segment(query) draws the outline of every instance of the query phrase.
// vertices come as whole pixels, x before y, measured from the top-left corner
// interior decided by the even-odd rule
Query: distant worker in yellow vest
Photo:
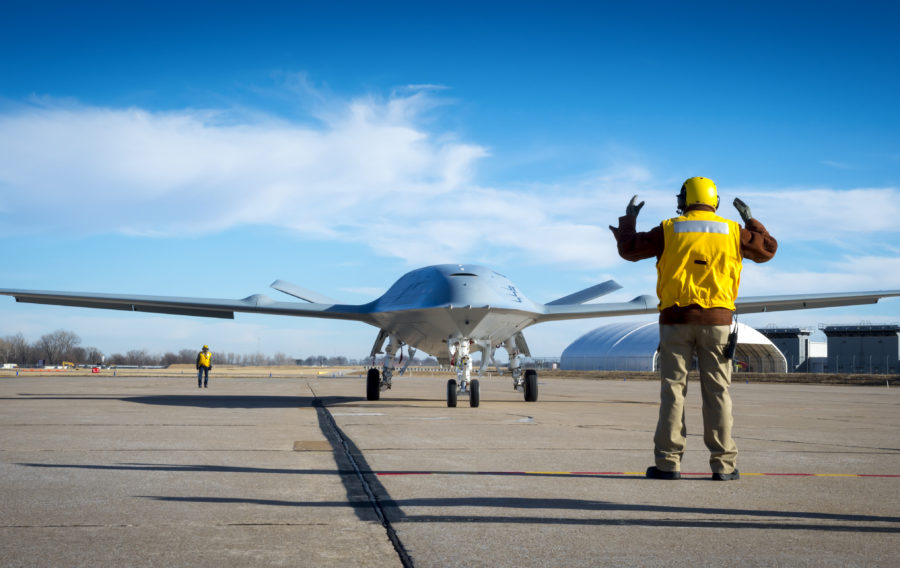
[[[208,384],[209,372],[212,368],[211,363],[212,354],[207,345],[204,345],[198,354],[196,362],[196,366],[198,370],[198,388],[206,388]]]
[[[745,225],[715,215],[719,205],[717,189],[712,180],[694,176],[685,181],[678,196],[678,217],[666,220],[648,232],[636,232],[636,218],[644,202],[637,203],[637,196],[633,196],[617,228],[609,226],[616,238],[619,255],[630,262],[657,257],[660,336],[658,362],[661,380],[661,400],[654,442],[655,465],[647,469],[646,477],[654,479],[679,479],[687,434],[684,418],[684,401],[687,391],[687,375],[696,355],[700,375],[705,443],[709,451],[712,480],[739,480],[736,460],[738,451],[732,436],[732,403],[728,390],[731,383],[731,365],[728,344],[739,285],[743,257],[758,263],[769,261],[776,254],[777,242],[751,214],[750,208],[738,198],[733,203]]]

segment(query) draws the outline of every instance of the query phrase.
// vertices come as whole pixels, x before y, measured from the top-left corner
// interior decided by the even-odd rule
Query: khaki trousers
[[[665,471],[680,471],[680,464],[685,450],[687,432],[684,417],[684,400],[687,393],[687,375],[696,353],[699,368],[705,443],[710,452],[710,466],[713,473],[729,473],[734,472],[738,450],[732,438],[732,403],[728,390],[731,383],[731,361],[724,358],[724,351],[730,329],[729,325],[700,325],[680,324],[676,325],[660,325],[660,342],[658,363],[661,379],[661,400],[657,427],[654,439],[656,468]]]

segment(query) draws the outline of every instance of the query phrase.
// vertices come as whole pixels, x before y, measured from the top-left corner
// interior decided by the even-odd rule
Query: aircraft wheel
[[[537,371],[532,369],[525,370],[524,379],[524,398],[526,402],[536,402],[538,399],[538,390]]]
[[[478,407],[480,402],[480,387],[478,379],[471,380],[469,385],[470,395],[470,407]]]
[[[457,406],[457,383],[455,379],[449,379],[447,385],[447,406],[452,408]]]
[[[368,369],[367,375],[366,386],[367,400],[372,401],[376,401],[380,399],[380,374],[378,369]]]

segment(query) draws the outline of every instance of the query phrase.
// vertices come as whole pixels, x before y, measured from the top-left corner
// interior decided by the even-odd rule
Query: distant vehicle
[[[64,361],[60,364],[65,368],[73,368],[73,370],[76,366],[74,362],[66,361]]]
[[[391,388],[396,356],[406,344],[409,355],[397,375],[402,375],[418,348],[437,357],[440,363],[457,367],[457,379],[449,379],[447,386],[447,405],[455,408],[458,394],[468,394],[470,406],[477,407],[480,402],[479,381],[471,378],[471,353],[483,351],[481,374],[493,363],[495,350],[502,347],[507,351],[514,389],[523,392],[525,401],[532,402],[538,399],[537,370],[522,370],[522,359],[531,355],[521,330],[535,324],[550,321],[657,313],[656,299],[645,294],[627,302],[589,304],[585,303],[622,288],[613,279],[544,304],[532,302],[506,277],[488,268],[461,264],[445,264],[420,268],[403,275],[380,297],[366,304],[348,305],[279,279],[270,287],[309,303],[279,302],[265,295],[255,294],[239,300],[5,289],[0,289],[0,294],[12,296],[19,302],[234,319],[234,312],[243,312],[360,321],[376,327],[379,331],[370,355],[385,354],[381,371],[375,368],[368,370],[366,390],[367,400],[379,400],[381,392]],[[747,297],[736,300],[737,313],[747,313],[818,308],[876,303],[880,298],[900,296],[900,290],[883,291]]]

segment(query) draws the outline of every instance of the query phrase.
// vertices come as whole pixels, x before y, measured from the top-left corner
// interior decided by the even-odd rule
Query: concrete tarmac
[[[642,473],[651,463],[659,386],[654,382],[566,380],[541,381],[539,403],[525,403],[506,377],[482,380],[480,408],[445,407],[446,376],[399,378],[379,402],[367,402],[362,378],[218,379],[213,372],[209,389],[197,389],[193,378],[25,377],[0,379],[0,566],[689,566],[897,566],[900,557],[900,388],[733,384],[740,481],[710,482],[707,452],[703,444],[698,384],[692,384],[687,407],[689,444],[680,481],[646,480]]]

